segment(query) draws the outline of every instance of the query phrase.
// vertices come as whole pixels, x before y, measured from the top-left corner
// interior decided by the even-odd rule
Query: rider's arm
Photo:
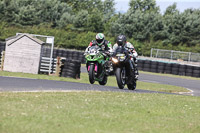
[[[137,55],[138,57],[138,55],[133,45],[129,42],[127,42],[127,46],[130,50],[130,51],[136,59]]]
[[[115,52],[118,46],[118,44],[116,42],[113,46],[113,52]]]
[[[112,45],[110,41],[107,45],[108,46],[108,50],[111,54],[113,52]]]
[[[93,40],[92,42],[90,42],[88,46],[85,50],[85,53],[87,53],[89,49],[93,44]]]

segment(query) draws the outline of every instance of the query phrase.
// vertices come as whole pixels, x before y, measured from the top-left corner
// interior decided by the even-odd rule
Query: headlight
[[[119,62],[118,61],[118,59],[114,58],[112,58],[112,61],[115,63]]]

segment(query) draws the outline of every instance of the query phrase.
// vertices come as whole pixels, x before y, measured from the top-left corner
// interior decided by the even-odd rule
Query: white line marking
[[[146,80],[140,80],[138,81],[147,82],[156,83],[163,84],[161,83],[156,81]]]

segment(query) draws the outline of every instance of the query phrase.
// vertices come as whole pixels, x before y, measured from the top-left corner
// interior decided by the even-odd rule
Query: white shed
[[[4,71],[17,72],[29,73],[38,74],[39,70],[40,63],[41,53],[42,44],[44,44],[44,42],[36,38],[35,38],[29,34],[22,34],[20,35],[19,35],[9,38],[6,39],[5,59],[4,62]]]

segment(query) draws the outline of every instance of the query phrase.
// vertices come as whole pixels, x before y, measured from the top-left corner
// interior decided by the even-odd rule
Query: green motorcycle
[[[85,56],[86,62],[86,66],[89,76],[89,80],[92,85],[95,81],[98,81],[100,85],[105,85],[107,82],[107,78],[108,74],[107,76],[106,71],[105,65],[106,63],[109,59],[110,58],[105,59],[103,51],[101,51],[101,49],[97,46],[91,46]]]

